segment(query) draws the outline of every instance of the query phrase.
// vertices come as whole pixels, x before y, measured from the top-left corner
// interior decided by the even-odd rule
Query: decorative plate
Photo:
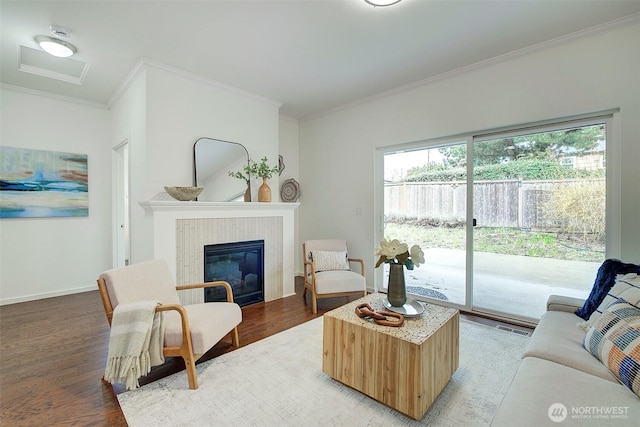
[[[281,199],[285,202],[296,202],[300,196],[300,191],[298,182],[295,179],[291,178],[284,181],[281,187]]]
[[[391,305],[386,297],[382,299],[385,308],[389,310],[403,315],[408,318],[412,317],[416,317],[422,315],[425,310],[425,306],[421,303],[408,297],[405,303],[402,307],[396,307]]]

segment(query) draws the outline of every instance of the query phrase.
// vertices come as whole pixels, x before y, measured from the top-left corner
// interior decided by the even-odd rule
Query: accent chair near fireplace
[[[365,264],[362,259],[348,257],[347,241],[339,239],[325,239],[323,240],[308,240],[303,243],[304,269],[304,283],[305,287],[303,297],[306,301],[307,290],[311,291],[312,312],[317,314],[317,299],[343,296],[347,297],[351,296],[360,297],[366,296]],[[359,264],[359,273],[351,270],[350,263]]]
[[[163,343],[163,355],[169,357],[180,357],[184,358],[190,390],[198,388],[195,366],[197,360],[225,336],[230,335],[234,346],[239,347],[237,326],[242,320],[242,313],[240,307],[234,303],[231,288],[227,282],[202,283],[176,286],[167,264],[164,260],[151,260],[103,272],[97,280],[100,294],[108,321],[111,326],[116,307],[121,304],[128,304],[143,301],[157,301],[161,304],[155,310],[165,312],[165,331]],[[222,287],[228,291],[224,302],[201,304],[181,304],[177,291],[181,290],[206,288],[211,286]]]

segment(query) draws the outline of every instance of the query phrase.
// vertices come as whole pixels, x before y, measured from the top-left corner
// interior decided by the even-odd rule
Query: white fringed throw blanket
[[[111,383],[124,383],[128,391],[139,387],[139,378],[149,373],[152,367],[164,363],[163,346],[165,328],[163,312],[156,313],[155,309],[160,304],[156,301],[143,301],[135,303],[119,304],[113,312],[107,363],[104,378]]]

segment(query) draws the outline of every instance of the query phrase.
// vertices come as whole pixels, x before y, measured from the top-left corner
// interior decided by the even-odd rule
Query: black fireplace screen
[[[227,281],[231,286],[235,302],[242,306],[264,301],[264,240],[247,241],[209,245],[204,246],[204,282],[219,281]],[[212,288],[205,288],[205,302],[216,301],[226,301],[226,290],[220,286]]]

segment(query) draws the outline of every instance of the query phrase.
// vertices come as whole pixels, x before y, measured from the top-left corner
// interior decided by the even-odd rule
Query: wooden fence
[[[474,216],[478,226],[507,227],[542,229],[556,228],[560,225],[545,206],[552,194],[566,186],[575,186],[594,183],[604,185],[604,179],[581,180],[555,180],[535,181],[513,180],[489,181],[475,181]],[[388,219],[428,220],[437,223],[466,223],[466,213],[467,183],[462,181],[454,182],[419,182],[387,183],[384,188],[385,214]]]

